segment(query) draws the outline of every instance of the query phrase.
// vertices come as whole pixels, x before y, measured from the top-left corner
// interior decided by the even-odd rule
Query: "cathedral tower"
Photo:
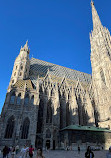
[[[22,47],[21,46],[20,52],[15,61],[12,73],[10,84],[11,85],[15,84],[17,80],[20,80],[27,79],[29,75],[30,64],[29,55],[30,49],[29,51],[28,44],[28,40],[22,49]]]
[[[94,92],[96,104],[97,112],[99,113],[98,116],[98,121],[102,122],[106,121],[110,119],[110,110],[111,112],[110,106],[111,92],[110,94],[111,81],[111,77],[110,79],[111,73],[111,39],[110,32],[104,27],[102,25],[97,12],[95,8],[94,3],[95,2],[91,1],[92,11],[93,29],[93,30],[90,35],[91,51],[91,56],[92,74],[92,81],[94,88]]]

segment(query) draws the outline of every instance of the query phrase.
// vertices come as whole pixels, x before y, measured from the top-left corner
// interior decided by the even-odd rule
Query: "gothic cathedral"
[[[2,109],[0,121],[0,138],[1,146],[8,144],[8,145],[19,144],[21,147],[25,144],[31,144],[36,147],[40,146],[45,148],[47,144],[51,148],[59,148],[61,145],[60,131],[65,128],[71,125],[104,128],[110,129],[111,125],[111,78],[110,80],[111,72],[111,38],[110,33],[106,27],[103,27],[100,20],[93,1],[91,1],[92,13],[93,26],[93,30],[90,35],[91,51],[91,55],[92,75],[81,72],[47,62],[37,59],[33,58],[29,59],[30,50],[27,42],[22,48],[21,46],[20,52],[16,59],[14,64],[11,78],[7,92],[5,101]]]

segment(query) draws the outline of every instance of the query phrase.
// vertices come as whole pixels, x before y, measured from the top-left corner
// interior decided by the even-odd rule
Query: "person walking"
[[[15,157],[16,152],[15,151],[15,147],[12,147],[11,153],[12,157],[13,158]]]
[[[6,145],[3,149],[3,158],[6,158],[7,153],[7,149]]]
[[[94,154],[91,150],[91,147],[89,145],[85,154],[85,158],[94,158]]]
[[[32,158],[34,153],[34,147],[33,149],[32,144],[29,149],[29,157]]]
[[[18,154],[19,150],[19,145],[16,145],[15,149],[16,153],[16,156]]]
[[[78,154],[80,154],[80,147],[78,145]]]
[[[3,149],[3,158],[7,158],[6,157],[8,158],[9,150],[8,146],[5,146]]]
[[[109,150],[107,154],[106,153],[106,158],[111,158],[111,147],[109,147]]]
[[[21,149],[20,153],[20,157],[18,158],[26,158],[26,151],[27,153],[26,145],[23,145],[25,146]]]
[[[42,153],[42,149],[41,148],[37,150],[37,158],[45,158]]]

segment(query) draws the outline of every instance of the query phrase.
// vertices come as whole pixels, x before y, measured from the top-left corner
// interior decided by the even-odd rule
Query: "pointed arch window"
[[[28,93],[25,97],[24,104],[27,105],[29,104],[29,95]]]
[[[14,91],[11,95],[10,100],[10,104],[14,104],[15,100],[15,93]]]
[[[70,114],[69,107],[69,103],[67,103],[66,106],[66,126],[70,125]]]
[[[64,116],[63,112],[64,108],[62,107],[64,107],[64,103],[62,99],[60,102],[60,128],[62,129],[64,126]]]
[[[21,103],[21,94],[20,92],[17,98],[17,105],[20,105]]]
[[[29,118],[25,118],[24,122],[23,123],[22,130],[21,139],[27,139],[28,137],[29,130],[30,122]]]
[[[47,105],[47,114],[46,123],[52,123],[52,112],[51,101],[49,101]]]
[[[44,106],[44,102],[41,98],[40,100],[38,114],[38,118],[37,129],[37,133],[41,133],[42,132],[43,122],[43,116]]]
[[[31,104],[34,104],[34,94],[31,98]]]
[[[21,65],[20,69],[21,67],[21,70],[23,70],[23,66]]]
[[[52,88],[51,92],[51,96],[55,95],[54,94],[54,90]]]
[[[12,138],[14,130],[15,120],[14,116],[12,116],[8,119],[6,128],[5,132],[5,136],[3,137],[9,139]]]

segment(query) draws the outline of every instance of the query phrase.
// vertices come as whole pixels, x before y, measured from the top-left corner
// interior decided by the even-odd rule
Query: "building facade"
[[[33,58],[29,59],[30,50],[27,41],[23,48],[21,46],[20,52],[15,61],[13,69],[11,78],[7,92],[5,101],[2,109],[0,121],[0,129],[1,127],[0,138],[1,146],[5,145],[5,144],[9,145],[18,144],[21,146],[25,144],[31,144],[37,147],[42,146],[43,148],[48,147],[52,149],[59,148],[61,145],[60,130],[70,125],[93,126],[106,128],[110,128],[111,124],[111,105],[110,107],[111,99],[111,90],[110,86],[111,78],[110,80],[111,72],[111,37],[109,31],[104,27],[102,25],[94,5],[93,0],[91,3],[92,8],[93,30],[90,35],[91,49],[91,54],[92,76],[88,74],[74,70],[50,63],[37,59]]]

